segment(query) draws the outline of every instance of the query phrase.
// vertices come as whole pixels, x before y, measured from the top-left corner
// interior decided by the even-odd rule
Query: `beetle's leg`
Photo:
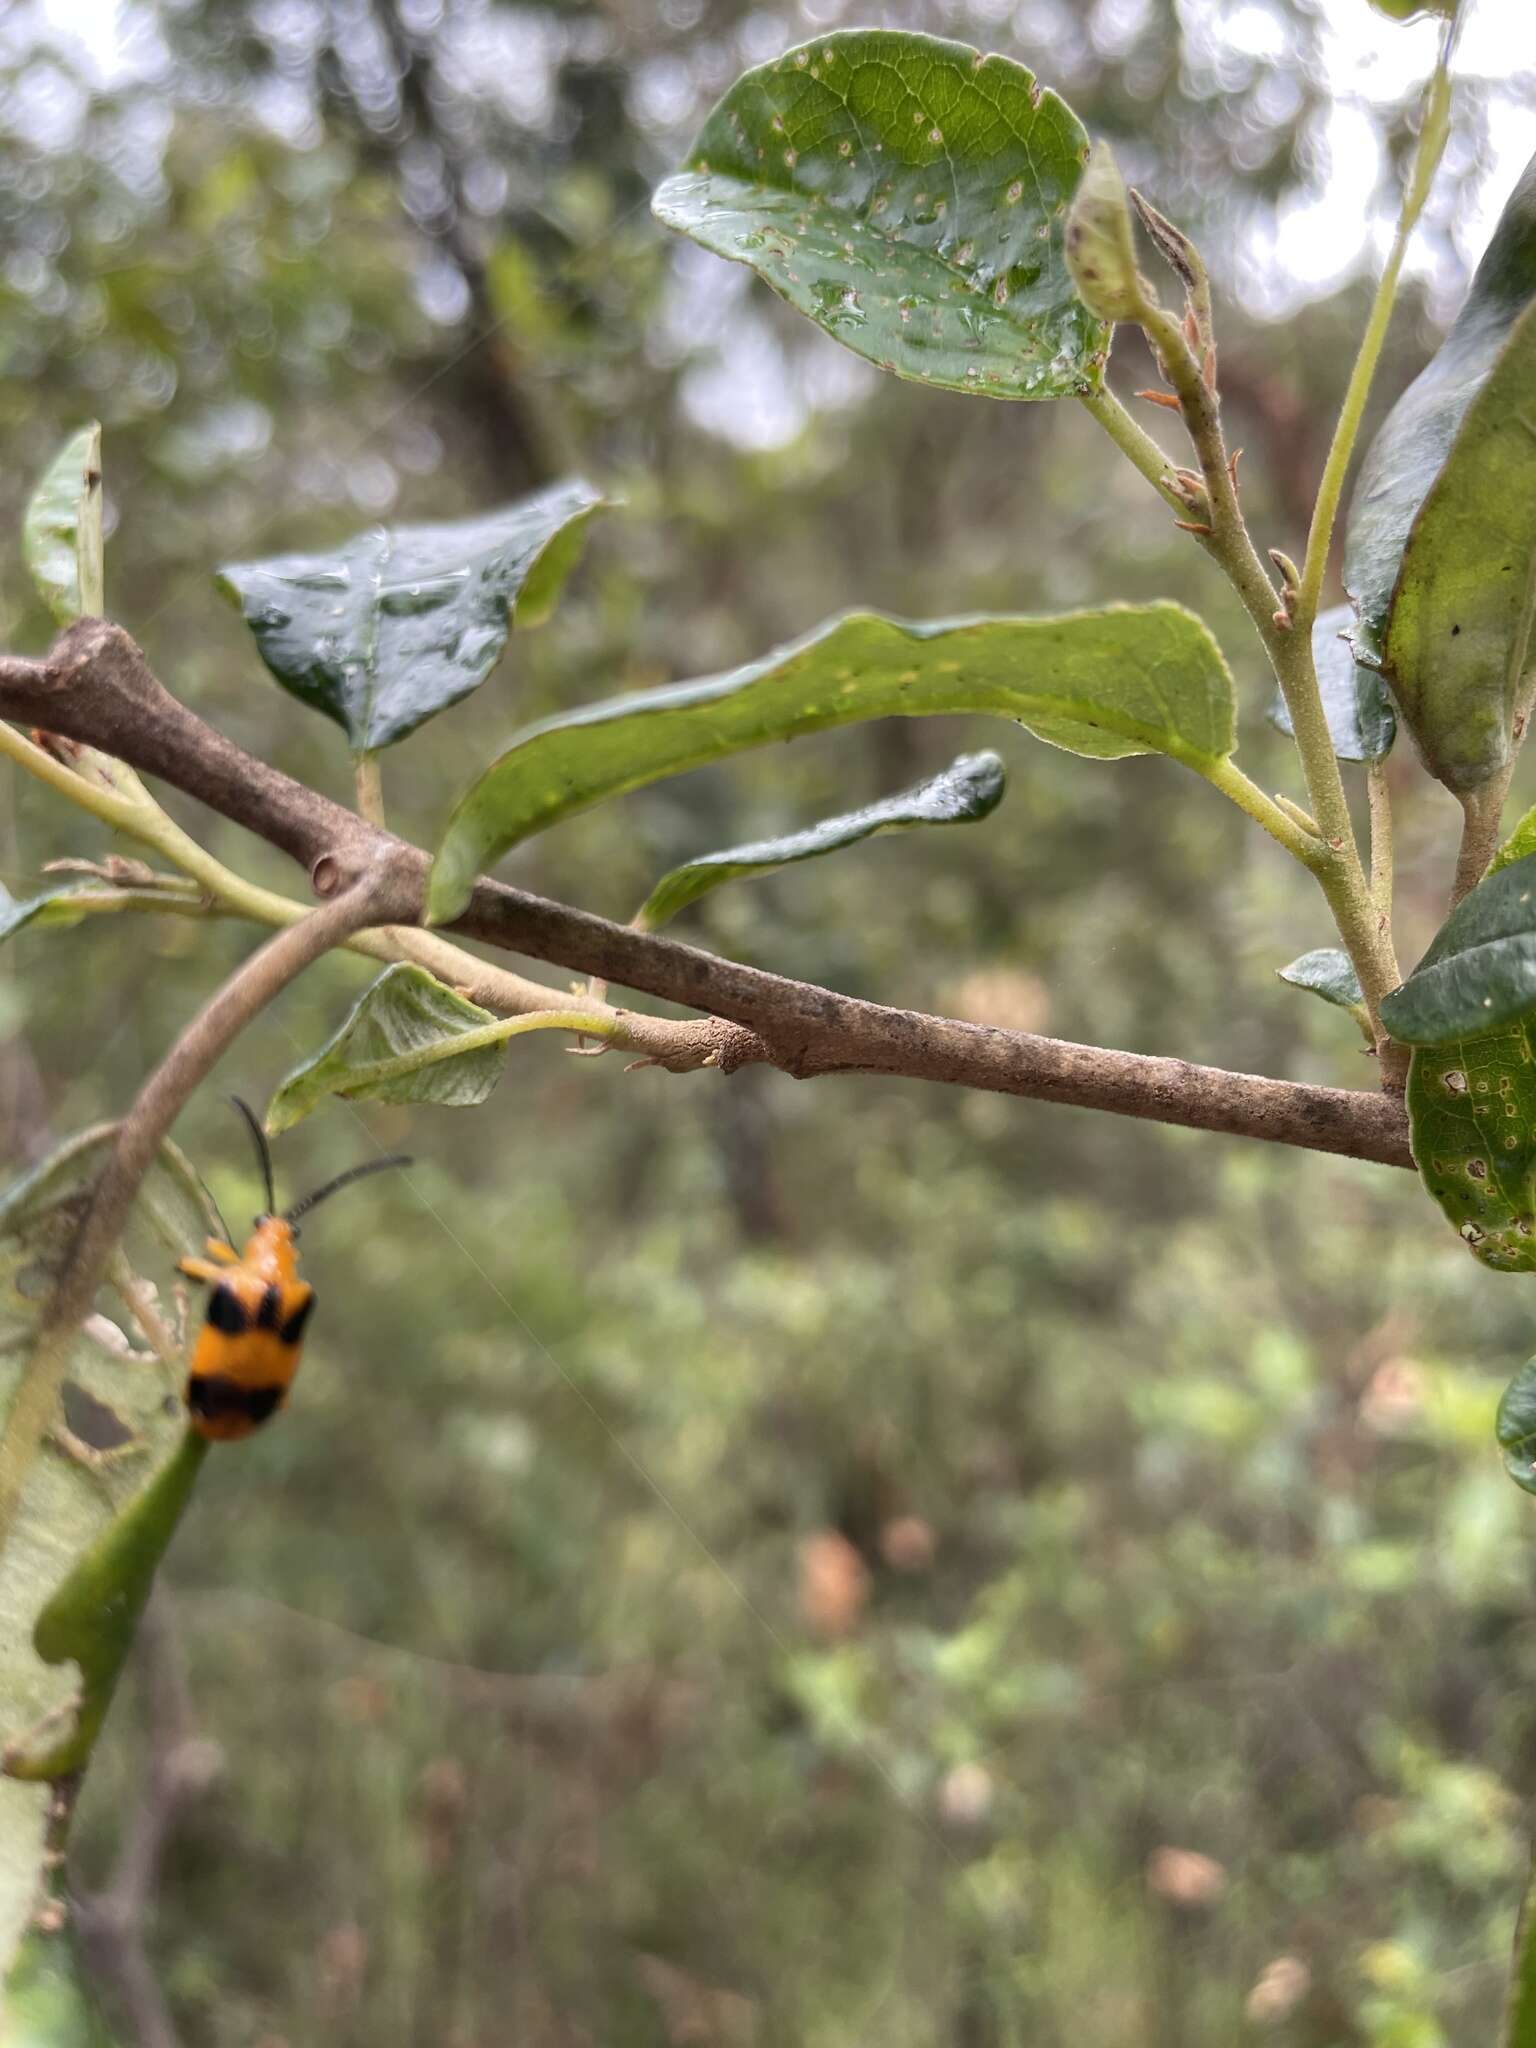
[[[205,1251],[210,1259],[220,1264],[231,1265],[240,1263],[240,1256],[233,1246],[222,1240],[211,1237],[205,1241]]]
[[[225,1269],[231,1262],[238,1263],[238,1257],[232,1254],[230,1259],[185,1257],[177,1262],[177,1270],[187,1277],[211,1285],[217,1285],[225,1276]],[[214,1241],[210,1241],[209,1250],[214,1252],[215,1246]]]

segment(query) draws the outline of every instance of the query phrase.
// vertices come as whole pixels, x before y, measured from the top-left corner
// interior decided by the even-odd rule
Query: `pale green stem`
[[[385,829],[385,815],[380,766],[377,752],[372,750],[359,750],[352,755],[354,770],[357,810],[363,818],[380,829]]]
[[[1238,806],[1311,872],[1320,875],[1329,862],[1328,848],[1315,832],[1308,832],[1287,808],[1256,785],[1228,756],[1216,762],[1190,761],[1204,779]]]
[[[1486,784],[1462,797],[1464,824],[1450,898],[1450,908],[1454,909],[1484,876],[1499,844],[1503,806],[1514,765],[1513,759]]]
[[[1448,68],[1455,32],[1455,23],[1447,23],[1435,71],[1426,90],[1422,123],[1413,169],[1409,179],[1389,256],[1382,272],[1334,432],[1312,516],[1300,586],[1292,611],[1295,632],[1309,637],[1317,611],[1345,479],[1392,314],[1408,243],[1421,213],[1449,134],[1450,82]]]
[[[0,720],[0,754],[7,754],[26,770],[92,816],[175,862],[199,884],[218,911],[276,927],[296,924],[310,913],[307,905],[249,882],[213,857],[175,823],[131,773],[133,795],[100,787],[61,763],[9,725]],[[360,933],[347,942],[347,950],[387,963],[405,960],[420,965],[450,986],[470,986],[486,1006],[539,1014],[562,1007],[568,999],[562,993],[490,965],[433,933],[393,926]],[[117,907],[181,909],[185,906],[167,899],[164,904],[121,904]]]
[[[351,1098],[377,1085],[410,1076],[427,1066],[482,1050],[528,1032],[549,1029],[565,1030],[585,1036],[612,1039],[623,1032],[617,1021],[592,1012],[563,1011],[501,1019],[442,1040],[426,1049],[388,1059],[351,1065],[346,1070],[346,1092]]]
[[[1383,930],[1390,935],[1393,913],[1394,867],[1393,813],[1384,760],[1374,760],[1367,764],[1367,784],[1370,825],[1371,893]]]
[[[1148,434],[1106,386],[1097,390],[1079,394],[1080,402],[1132,464],[1175,511],[1184,514],[1189,508],[1169,482],[1174,465],[1152,436]]]

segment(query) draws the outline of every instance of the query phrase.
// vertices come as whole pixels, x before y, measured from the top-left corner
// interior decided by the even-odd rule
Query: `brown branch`
[[[1402,1167],[1411,1167],[1402,1102],[1377,1093],[1314,1087],[986,1027],[875,1004],[756,969],[482,879],[456,933],[710,1013],[699,1029],[712,1032],[712,1063],[727,1071],[762,1060],[797,1078],[857,1072],[933,1080],[1304,1147]],[[0,660],[0,714],[79,739],[166,781],[283,850],[303,866],[318,894],[330,896],[383,859],[403,894],[420,893],[428,856],[240,750],[164,691],[128,634],[106,622],[85,620],[63,635],[46,661]]]
[[[183,1106],[242,1028],[304,968],[359,929],[411,915],[411,885],[397,883],[385,849],[376,847],[341,891],[302,920],[276,934],[234,972],[185,1029],[149,1077],[126,1116],[38,1322],[36,1337],[0,1435],[0,1547],[7,1541],[29,1471],[55,1415],[78,1325],[90,1312],[144,1176]]]

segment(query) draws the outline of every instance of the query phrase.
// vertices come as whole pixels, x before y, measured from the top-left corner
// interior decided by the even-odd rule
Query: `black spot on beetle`
[[[265,1290],[260,1304],[256,1320],[257,1328],[274,1333],[279,1330],[281,1318],[281,1293],[275,1285],[269,1285]]]
[[[193,1414],[211,1419],[240,1415],[255,1425],[266,1421],[281,1403],[286,1390],[280,1386],[246,1387],[226,1377],[215,1375],[193,1375],[187,1383],[187,1405]]]
[[[232,1287],[224,1282],[215,1287],[208,1300],[206,1319],[208,1324],[222,1334],[233,1336],[243,1334],[249,1327],[250,1318],[244,1305]]]
[[[278,1333],[281,1341],[287,1346],[296,1346],[300,1343],[309,1317],[314,1307],[315,1297],[312,1293],[306,1297],[281,1326]]]

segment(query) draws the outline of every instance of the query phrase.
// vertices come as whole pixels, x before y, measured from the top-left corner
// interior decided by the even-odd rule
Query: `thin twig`
[[[275,935],[237,969],[186,1028],[151,1075],[118,1130],[117,1137],[39,1321],[33,1347],[0,1435],[0,1549],[8,1538],[26,1479],[56,1412],[78,1325],[90,1312],[141,1183],[178,1113],[240,1031],[311,963],[355,931],[410,908],[411,898],[391,873],[388,863],[376,857],[352,882],[301,922]]]

